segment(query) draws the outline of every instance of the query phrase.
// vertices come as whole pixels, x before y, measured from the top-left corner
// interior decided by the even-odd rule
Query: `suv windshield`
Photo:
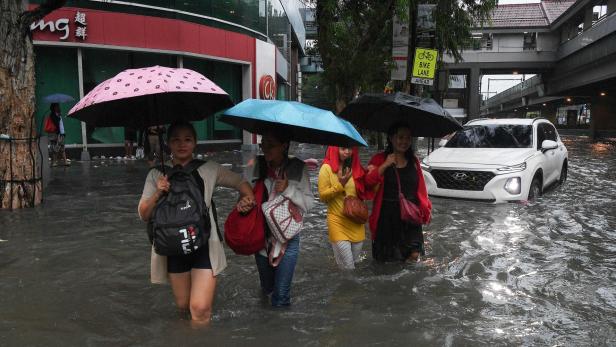
[[[458,132],[446,143],[445,147],[454,148],[530,148],[532,144],[532,125],[468,125]]]

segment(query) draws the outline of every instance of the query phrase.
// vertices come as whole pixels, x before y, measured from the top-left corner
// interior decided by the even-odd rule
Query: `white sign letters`
[[[56,31],[60,32],[62,34],[59,39],[62,40],[66,40],[70,35],[70,18],[61,18],[54,21],[46,21],[42,19],[37,22],[33,22],[30,27],[30,30],[33,31],[38,30],[43,31],[47,30],[52,33]],[[75,29],[75,37],[82,40],[86,40],[87,34],[86,35],[87,24],[86,17],[86,13],[78,11],[77,12],[74,19]]]

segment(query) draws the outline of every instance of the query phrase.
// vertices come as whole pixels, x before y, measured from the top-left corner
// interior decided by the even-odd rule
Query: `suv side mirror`
[[[447,144],[448,140],[443,138],[443,139],[440,140],[438,144],[439,147],[443,147]]]
[[[545,151],[554,149],[558,148],[558,146],[557,142],[550,140],[544,140],[542,143],[541,148],[542,152],[546,152]]]

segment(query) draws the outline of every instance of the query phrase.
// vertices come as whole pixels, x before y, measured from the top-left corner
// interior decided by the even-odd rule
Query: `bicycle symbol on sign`
[[[434,54],[428,51],[423,51],[419,53],[418,58],[418,59],[423,60],[433,60],[434,58]]]

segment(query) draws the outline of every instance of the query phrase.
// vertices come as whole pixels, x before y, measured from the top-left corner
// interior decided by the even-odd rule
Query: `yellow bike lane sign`
[[[437,61],[438,51],[433,49],[417,48],[415,52],[413,68],[412,73],[412,77],[411,82],[415,84],[433,85]]]

